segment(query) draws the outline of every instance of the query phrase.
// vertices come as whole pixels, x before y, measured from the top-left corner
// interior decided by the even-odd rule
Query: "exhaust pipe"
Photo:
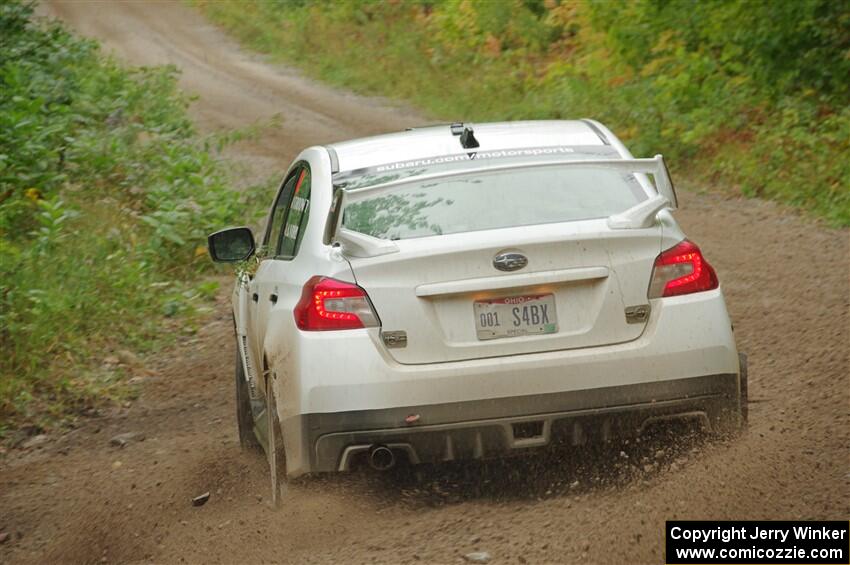
[[[374,445],[369,452],[369,465],[374,469],[380,471],[384,471],[393,467],[396,461],[393,451],[387,447],[382,445]]]

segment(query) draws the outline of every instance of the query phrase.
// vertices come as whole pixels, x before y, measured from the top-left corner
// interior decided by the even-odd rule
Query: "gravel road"
[[[282,511],[271,511],[266,465],[262,456],[240,453],[234,423],[232,330],[224,296],[219,302],[216,316],[195,335],[183,337],[175,347],[146,357],[141,397],[129,406],[83,422],[78,429],[0,460],[0,534],[11,534],[0,546],[0,562],[121,562],[462,563],[467,552],[488,551],[494,563],[663,562],[663,527],[666,519],[846,519],[850,514],[850,267],[847,230],[833,230],[771,203],[722,196],[684,187],[678,219],[716,267],[725,290],[740,349],[750,354],[750,428],[737,440],[710,444],[684,435],[500,463],[424,468],[418,477],[402,471],[381,475],[358,473],[298,481],[290,486]],[[120,58],[137,65],[171,63],[182,69],[182,87],[199,97],[192,112],[203,131],[246,126],[280,114],[282,126],[234,149],[231,156],[256,178],[280,173],[301,147],[403,128],[428,121],[401,106],[333,90],[246,52],[183,3],[49,2],[40,9],[63,19],[80,32],[97,38]],[[110,438],[125,432],[139,433],[122,447],[111,445]],[[191,498],[209,491],[207,504],[194,508]]]

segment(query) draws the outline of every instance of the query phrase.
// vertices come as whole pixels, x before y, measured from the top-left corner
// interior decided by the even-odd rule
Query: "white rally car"
[[[413,463],[492,457],[548,444],[581,444],[587,440],[639,433],[652,423],[679,418],[696,419],[712,429],[736,430],[746,419],[746,366],[739,357],[718,277],[696,244],[687,240],[671,214],[678,202],[662,157],[637,160],[605,126],[590,120],[445,125],[308,148],[292,163],[275,198],[265,230],[256,242],[249,228],[230,228],[209,236],[213,260],[243,263],[232,295],[237,344],[236,385],[240,437],[244,445],[262,445],[269,455],[275,494],[278,477],[346,470],[362,461],[384,470],[401,458]]]

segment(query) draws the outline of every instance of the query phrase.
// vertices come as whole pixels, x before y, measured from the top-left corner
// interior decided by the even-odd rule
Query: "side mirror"
[[[238,227],[221,230],[208,236],[208,247],[210,255],[213,261],[217,262],[230,263],[243,261],[251,257],[255,251],[254,237],[250,229],[246,227]]]

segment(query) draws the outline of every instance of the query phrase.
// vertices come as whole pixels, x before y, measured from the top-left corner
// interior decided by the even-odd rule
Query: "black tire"
[[[250,395],[247,382],[245,378],[243,366],[238,349],[236,355],[235,377],[236,399],[236,414],[239,438],[241,447],[246,450],[255,451],[261,450],[261,446],[254,433],[254,422],[251,408]]]
[[[747,429],[748,411],[748,390],[747,355],[739,352],[739,372],[740,378],[737,396],[729,396],[721,409],[716,412],[711,420],[713,433],[720,437],[733,437],[742,433]]]
[[[286,461],[281,429],[277,413],[275,397],[271,380],[266,380],[266,402],[268,415],[266,419],[268,427],[267,436],[269,444],[267,452],[267,456],[269,463],[272,494],[272,505],[276,508],[280,507],[283,493],[286,487]]]
[[[747,354],[743,353],[739,353],[740,379],[740,402],[741,428],[744,429],[748,426],[748,361]]]

